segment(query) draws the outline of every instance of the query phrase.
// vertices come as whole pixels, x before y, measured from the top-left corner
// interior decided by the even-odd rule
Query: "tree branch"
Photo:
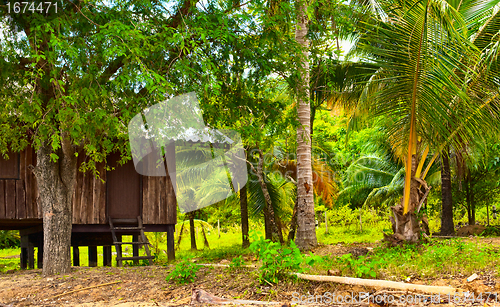
[[[123,60],[126,58],[122,55],[114,60],[110,64],[101,75],[99,79],[99,83],[102,84],[107,82],[124,64]]]

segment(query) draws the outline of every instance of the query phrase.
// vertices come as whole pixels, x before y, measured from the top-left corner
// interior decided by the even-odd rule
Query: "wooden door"
[[[142,176],[137,173],[131,160],[123,165],[118,165],[117,162],[120,158],[119,154],[112,154],[108,159],[110,166],[115,167],[115,170],[107,171],[107,207],[108,217],[113,218],[122,218],[124,219],[137,218],[137,216],[142,216],[142,198],[141,194],[142,188]]]

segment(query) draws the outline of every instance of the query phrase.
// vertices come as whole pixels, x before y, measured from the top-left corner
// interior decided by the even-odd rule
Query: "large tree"
[[[3,154],[10,150],[19,151],[31,143],[37,151],[37,165],[32,167],[39,189],[38,204],[42,207],[44,230],[44,275],[69,272],[72,207],[72,197],[75,187],[77,169],[96,171],[95,164],[104,161],[110,152],[121,152],[124,162],[130,152],[126,127],[130,118],[143,109],[183,90],[182,84],[188,82],[177,73],[190,69],[189,55],[196,54],[201,46],[213,44],[228,29],[218,23],[227,24],[227,15],[241,4],[232,2],[228,4],[211,2],[202,7],[196,5],[197,1],[186,0],[167,7],[159,2],[135,1],[132,7],[126,0],[109,3],[76,1],[60,3],[56,10],[53,5],[47,12],[47,2],[43,3],[44,12],[26,10],[21,14],[5,1],[1,3],[3,30],[0,46],[0,99],[2,103],[0,110],[0,149]],[[77,165],[76,154],[88,155],[85,164]]]

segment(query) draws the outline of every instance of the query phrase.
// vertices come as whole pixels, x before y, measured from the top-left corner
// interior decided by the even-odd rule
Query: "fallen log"
[[[317,275],[312,275],[297,273],[290,273],[290,275],[294,275],[301,279],[315,281],[334,282],[344,284],[357,285],[371,287],[377,287],[388,288],[406,291],[419,291],[425,293],[449,295],[458,295],[464,292],[459,289],[453,287],[441,286],[434,286],[422,285],[398,282],[384,280],[366,279],[348,277]],[[200,265],[205,266],[228,267],[228,265],[220,264],[197,264]],[[245,267],[257,268],[258,267],[250,265]]]
[[[212,264],[208,263],[210,264],[197,264],[195,265],[204,266],[221,267],[231,267],[228,265],[224,264],[220,264],[216,263]],[[251,268],[256,269],[259,268],[255,265],[241,265],[242,268]]]
[[[198,304],[219,304],[223,305],[230,304],[232,305],[237,304],[265,305],[270,305],[281,304],[278,302],[268,302],[248,300],[242,300],[228,299],[215,296],[201,289],[192,289],[191,305]]]
[[[407,291],[418,291],[422,292],[427,293],[450,295],[458,294],[460,292],[458,288],[443,286],[431,286],[414,284],[390,281],[382,280],[366,279],[346,277],[335,276],[313,275],[304,274],[298,273],[291,273],[301,279],[309,280],[314,281],[322,281],[339,283],[346,284],[363,286],[372,287],[376,287],[389,288]]]

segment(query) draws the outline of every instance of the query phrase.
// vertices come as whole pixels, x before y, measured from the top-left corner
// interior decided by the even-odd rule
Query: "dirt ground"
[[[239,272],[228,272],[225,268],[215,267],[203,267],[197,274],[197,280],[192,284],[181,286],[166,281],[166,277],[174,266],[151,266],[147,267],[123,267],[73,268],[70,275],[43,278],[40,270],[18,271],[0,274],[0,306],[121,306],[182,306],[191,304],[192,289],[202,289],[218,297],[276,303],[272,306],[289,306],[300,297],[305,301],[299,305],[321,305],[313,301],[305,302],[309,294],[320,295],[331,293],[344,296],[353,293],[389,294],[400,298],[412,294],[388,289],[371,288],[323,282],[297,282],[289,281],[274,285],[268,284],[260,285],[256,277],[256,271],[252,269],[243,269]],[[447,279],[435,280],[431,282],[411,280],[415,283],[455,287],[478,292],[500,292],[500,281],[488,276],[481,275],[473,282],[468,284],[465,280]],[[470,306],[489,306],[500,305],[500,298],[490,297],[488,301],[453,304],[453,300],[441,295],[439,302],[435,301],[418,304],[389,304],[370,302],[343,304],[328,304],[332,306],[391,306],[396,305],[445,306],[449,305]],[[338,245],[320,247],[314,252],[319,255],[348,253],[352,248],[371,247],[370,244],[359,244],[348,246]],[[500,239],[483,239],[484,241],[500,245]]]

